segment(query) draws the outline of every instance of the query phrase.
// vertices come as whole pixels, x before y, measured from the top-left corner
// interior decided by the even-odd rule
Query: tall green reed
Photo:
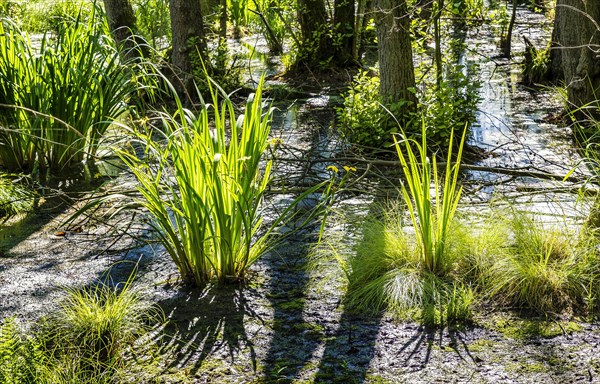
[[[263,226],[262,203],[270,181],[273,162],[265,156],[270,144],[271,111],[263,111],[262,80],[253,96],[247,102],[243,115],[238,115],[232,102],[221,89],[208,80],[212,103],[203,102],[197,115],[184,108],[176,96],[177,110],[173,115],[161,112],[162,128],[144,133],[132,131],[135,143],[131,150],[121,152],[121,156],[139,181],[140,203],[149,213],[151,226],[155,229],[159,240],[176,264],[184,282],[202,286],[214,280],[224,283],[243,279],[248,267],[275,244],[278,226],[290,217],[290,213],[302,198],[326,184],[320,184],[300,195],[282,214],[267,226]],[[141,147],[145,151],[142,158],[138,157]]]
[[[131,63],[123,62],[110,37],[105,23],[93,14],[86,20],[80,18],[75,21],[61,23],[56,35],[45,34],[38,50],[33,48],[28,36],[9,20],[3,20],[0,24],[0,101],[2,113],[0,117],[0,165],[11,171],[30,171],[36,166],[42,168],[59,169],[79,163],[84,160],[93,159],[103,136],[113,121],[128,111],[128,102],[138,90]]]
[[[454,164],[452,160],[454,131],[451,131],[446,166],[441,184],[436,157],[434,155],[431,162],[427,152],[427,137],[425,125],[423,123],[421,143],[407,138],[394,142],[406,181],[402,186],[402,195],[410,214],[410,218],[414,227],[420,251],[422,264],[425,269],[432,273],[440,275],[444,274],[450,264],[446,247],[448,235],[451,229],[462,191],[462,187],[458,183],[460,164],[466,132],[466,128],[463,133]],[[435,192],[433,200],[431,190],[432,184]]]

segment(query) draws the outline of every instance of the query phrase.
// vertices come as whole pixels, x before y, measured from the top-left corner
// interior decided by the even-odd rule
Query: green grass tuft
[[[564,310],[583,308],[584,298],[598,297],[594,289],[598,284],[600,261],[597,251],[593,246],[593,240],[586,239],[584,234],[571,233],[564,228],[552,228],[545,226],[533,217],[522,212],[514,212],[511,220],[512,242],[503,255],[494,264],[489,272],[491,293],[501,304],[532,310],[538,313],[559,313]]]

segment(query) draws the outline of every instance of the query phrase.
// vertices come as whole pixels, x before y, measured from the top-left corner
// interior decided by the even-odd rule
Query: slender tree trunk
[[[193,81],[192,70],[194,64],[200,64],[200,59],[206,58],[206,43],[203,28],[203,21],[200,2],[196,0],[170,0],[169,4],[172,34],[172,52],[171,61],[175,74],[174,85],[177,91],[182,95],[186,94],[189,96],[193,88]]]
[[[296,63],[297,68],[304,66],[311,68],[316,68],[332,56],[328,35],[329,28],[324,0],[297,0],[299,18],[302,38],[299,57]]]
[[[228,15],[227,4],[227,0],[221,0],[220,3],[219,27],[219,38],[225,40],[227,39],[227,25]]]
[[[334,5],[334,33],[338,36],[335,36],[334,57],[337,65],[342,67],[351,66],[356,63],[353,53],[355,36],[355,0],[335,0]]]
[[[403,100],[408,101],[400,114],[416,111],[417,101],[414,91],[415,79],[410,30],[410,21],[407,10],[406,0],[376,0],[374,4],[375,8],[378,40],[380,77],[380,94],[384,103],[388,105]],[[397,116],[402,120],[404,116]]]
[[[434,30],[435,50],[434,54],[435,58],[436,76],[436,85],[438,90],[440,89],[443,78],[443,67],[442,52],[441,48],[442,44],[441,37],[441,29],[440,22],[442,11],[444,7],[443,0],[437,0],[437,6],[436,13],[434,16]]]
[[[600,1],[582,0],[558,0],[556,11],[555,30],[555,40],[553,46],[552,67],[560,65],[567,87],[568,99],[573,109],[584,107],[576,115],[581,119],[587,119],[592,115],[599,119],[600,95]]]
[[[509,59],[511,58],[512,42],[512,36],[515,23],[516,19],[517,0],[512,0],[512,12],[508,28],[506,35],[502,41],[502,52],[503,56]]]
[[[140,57],[140,51],[135,47],[139,41],[137,41],[135,36],[136,30],[136,19],[134,11],[128,0],[104,0],[104,6],[109,26],[112,36],[125,53],[127,57]]]

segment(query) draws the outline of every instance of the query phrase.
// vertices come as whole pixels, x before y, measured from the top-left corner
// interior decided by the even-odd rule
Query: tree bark
[[[509,59],[511,58],[512,44],[512,36],[516,19],[517,11],[516,13],[517,7],[517,0],[512,0],[512,12],[508,28],[506,35],[502,40],[502,52],[503,56]]]
[[[355,0],[335,0],[334,5],[334,33],[336,34],[334,48],[334,57],[336,64],[341,67],[353,66],[356,62],[353,53],[354,49],[355,29]]]
[[[111,33],[116,42],[122,49],[125,53],[126,57],[140,57],[140,51],[136,47],[138,41],[136,41],[136,19],[134,11],[128,0],[104,0],[104,6],[106,15]]]
[[[200,1],[196,0],[170,0],[169,4],[172,33],[172,47],[171,62],[173,67],[174,75],[173,84],[178,93],[182,96],[186,94],[189,96],[193,88],[193,77],[192,72],[194,64],[200,64],[200,59],[204,60],[206,57],[206,43],[203,29],[203,22]]]
[[[568,99],[573,108],[583,108],[576,113],[578,118],[586,119],[591,116],[600,117],[598,110],[600,95],[600,2],[596,0],[558,0],[555,20],[556,40],[553,49],[561,51],[553,56],[553,60],[559,60],[560,64],[567,87]]]
[[[329,26],[327,22],[327,15],[324,0],[297,0],[299,21],[300,23],[302,39],[299,56],[295,65],[297,70],[304,66],[311,69],[319,67],[332,56],[330,48],[328,32],[329,32]]]
[[[403,100],[408,102],[400,113],[404,114],[416,110],[417,100],[414,92],[415,80],[410,30],[410,21],[407,10],[406,0],[395,1],[391,0],[376,0],[374,4],[375,8],[379,54],[380,84],[380,93],[383,103],[387,105],[393,104]],[[398,116],[401,120],[404,116]]]

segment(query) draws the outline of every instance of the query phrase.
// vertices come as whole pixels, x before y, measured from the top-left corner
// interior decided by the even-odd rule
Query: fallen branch
[[[465,164],[461,164],[460,169],[465,170],[494,173],[520,177],[530,177],[545,180],[563,181],[573,183],[590,183],[600,185],[600,183],[592,181],[584,177],[559,175],[546,172],[535,171],[524,168],[519,169],[513,168],[496,167]],[[374,166],[401,167],[398,161],[390,160],[363,159],[357,158],[345,157],[343,158],[315,159],[311,160],[299,159],[290,159],[278,158],[277,161],[290,162],[297,162],[308,163],[309,170],[315,164],[322,163],[339,164],[353,164],[360,163],[367,164]],[[437,166],[445,167],[446,163],[440,161]]]

